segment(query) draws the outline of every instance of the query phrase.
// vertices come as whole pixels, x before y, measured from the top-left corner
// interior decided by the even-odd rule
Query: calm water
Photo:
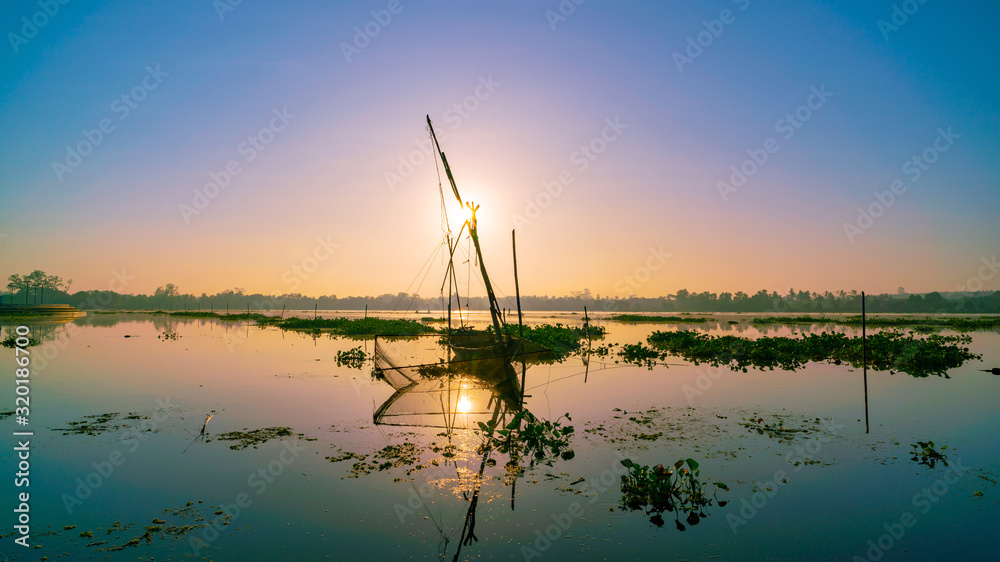
[[[337,365],[335,355],[358,346],[371,352],[373,340],[320,337],[216,321],[133,314],[90,315],[67,324],[31,326],[46,342],[32,349],[30,487],[14,488],[12,474],[4,479],[6,521],[0,553],[16,561],[67,554],[72,559],[407,559],[460,558],[612,560],[642,556],[669,559],[983,559],[994,557],[998,506],[1000,378],[977,370],[1000,365],[1000,333],[973,332],[972,349],[985,358],[949,372],[951,379],[868,372],[871,434],[865,435],[862,373],[849,367],[810,363],[803,371],[734,372],[693,366],[676,357],[650,370],[592,356],[587,369],[579,356],[560,363],[529,365],[525,379],[526,407],[542,419],[572,416],[574,458],[528,468],[520,478],[507,478],[503,460],[480,471],[479,438],[468,430],[443,437],[441,428],[374,426],[372,413],[395,392],[386,382],[372,380],[370,360],[360,370]],[[667,512],[660,528],[641,513],[619,510],[621,457],[650,465],[691,457],[701,462],[702,477],[730,485],[700,524],[679,532]],[[331,463],[328,457],[371,455],[386,446],[413,443],[425,468],[407,473],[416,464],[352,476],[353,458]],[[284,426],[299,434],[236,451],[214,437],[224,432]],[[30,491],[31,549],[15,545],[13,509],[17,492]],[[948,446],[949,467],[928,468],[910,460],[910,444],[919,440]],[[607,342],[636,343],[654,331],[676,327],[606,323]],[[744,428],[746,420],[776,421],[779,414],[790,428],[812,429],[784,440]],[[73,422],[104,413],[117,413],[103,433],[63,435]],[[717,322],[688,328],[753,336],[763,333],[730,315]],[[8,436],[0,466],[15,473],[13,432],[20,429],[12,415],[1,421]],[[481,490],[474,514],[476,541],[459,544],[476,486]],[[528,322],[581,323],[580,315],[531,313]],[[857,333],[844,327],[816,326],[805,328],[770,327],[766,336],[825,329]],[[402,340],[397,350],[406,357],[426,353],[426,341]],[[13,380],[14,353],[3,347],[0,356],[8,381]],[[198,434],[208,413],[214,413],[203,441]],[[2,408],[12,410],[14,394],[8,391]],[[654,439],[636,439],[639,434],[661,434]]]

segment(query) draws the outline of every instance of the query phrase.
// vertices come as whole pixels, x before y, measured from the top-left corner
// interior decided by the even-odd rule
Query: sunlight
[[[457,406],[457,411],[462,414],[466,414],[470,413],[472,405],[470,401],[465,397],[459,399]]]
[[[471,221],[472,217],[472,212],[468,206],[463,206],[461,210],[461,217],[463,221]]]

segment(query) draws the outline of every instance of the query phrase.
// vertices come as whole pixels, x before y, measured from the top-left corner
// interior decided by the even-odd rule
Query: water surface
[[[524,406],[543,420],[571,416],[573,459],[527,467],[516,479],[504,468],[505,459],[486,467],[473,431],[373,425],[373,412],[395,393],[392,387],[371,377],[371,361],[358,370],[336,364],[336,353],[358,347],[372,352],[373,339],[315,336],[238,323],[125,313],[92,315],[62,324],[29,323],[45,343],[31,348],[35,360],[31,394],[31,543],[42,548],[23,549],[13,544],[11,515],[0,552],[17,560],[68,553],[72,559],[202,558],[213,559],[452,559],[461,545],[460,557],[601,560],[644,556],[674,559],[848,559],[882,554],[884,559],[984,558],[993,554],[992,532],[997,524],[1000,408],[995,407],[1000,378],[977,370],[1000,364],[1000,333],[975,331],[971,348],[987,361],[967,363],[944,378],[868,372],[871,433],[865,434],[862,372],[846,366],[811,363],[798,372],[715,369],[674,358],[652,369],[615,363],[612,356],[527,365]],[[730,487],[697,526],[653,525],[642,512],[622,512],[618,487],[622,457],[652,465],[695,457],[705,478],[726,482]],[[831,330],[857,335],[857,329],[833,326],[754,327],[735,314],[683,328],[756,337]],[[419,462],[352,476],[353,458],[404,444],[413,443]],[[235,451],[220,433],[287,426],[294,434]],[[654,331],[678,326],[619,324],[596,318],[608,331],[605,342],[637,343]],[[920,440],[948,446],[949,466],[926,467],[910,460],[910,444]],[[779,420],[791,427],[811,430],[785,439],[743,427],[752,419]],[[118,414],[97,434],[64,433],[87,416]],[[527,322],[583,323],[582,315],[529,312]],[[398,342],[397,353],[416,358],[436,346],[411,338]],[[476,489],[475,541],[459,545]],[[12,447],[4,447],[3,467],[15,467]],[[9,477],[4,485],[11,505],[18,490]],[[4,347],[0,359],[13,369],[13,351]],[[20,430],[12,416],[2,421],[9,432]],[[911,528],[896,525],[909,512]],[[198,435],[209,413],[205,439]],[[899,539],[886,534],[901,527]]]

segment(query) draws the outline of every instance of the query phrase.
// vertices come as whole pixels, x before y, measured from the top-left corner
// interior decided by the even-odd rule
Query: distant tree
[[[22,276],[17,274],[11,274],[8,279],[7,289],[11,291],[13,295],[16,290],[25,286],[25,282]]]
[[[29,274],[25,275],[12,274],[8,277],[7,289],[13,293],[20,289],[24,291],[25,295],[25,305],[30,297],[44,302],[44,291],[47,289],[55,291],[59,290],[66,286],[60,277],[52,275],[48,275],[44,272],[40,270],[35,270]]]
[[[155,291],[153,296],[161,298],[169,298],[177,296],[180,292],[174,283],[168,283],[164,286],[158,287]]]

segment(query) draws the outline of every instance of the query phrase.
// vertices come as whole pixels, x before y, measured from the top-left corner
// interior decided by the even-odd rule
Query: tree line
[[[49,291],[50,297],[54,293],[68,294],[73,280],[63,281],[61,277],[47,274],[40,270],[36,270],[26,275],[10,274],[6,287],[9,294],[7,299],[2,304],[45,304],[46,291]],[[12,297],[19,292],[22,300],[16,300]]]
[[[305,310],[316,308],[324,310],[393,310],[403,311],[439,310],[448,305],[443,298],[430,298],[404,293],[340,297],[333,295],[314,297],[300,294],[266,295],[236,288],[211,295],[203,293],[199,296],[183,293],[172,283],[159,287],[150,295],[123,294],[112,291],[83,291],[68,293],[71,283],[37,270],[27,275],[12,275],[7,286],[8,292],[2,299],[3,304],[67,304],[82,309],[157,310],[171,311],[196,310],[223,312],[258,311]],[[681,289],[674,295],[658,297],[603,297],[586,290],[563,296],[521,295],[522,309],[528,311],[544,310],[582,312],[585,306],[591,312],[736,312],[860,313],[862,296],[857,291],[815,292],[790,290],[787,294],[762,290],[752,294],[741,292],[731,293],[695,292]],[[871,313],[1000,313],[1000,291],[943,295],[939,292],[908,294],[900,291],[894,294],[867,295],[866,308]],[[473,310],[487,310],[489,305],[485,297],[460,298],[461,307]],[[500,306],[516,313],[516,304],[513,298],[500,296]]]

